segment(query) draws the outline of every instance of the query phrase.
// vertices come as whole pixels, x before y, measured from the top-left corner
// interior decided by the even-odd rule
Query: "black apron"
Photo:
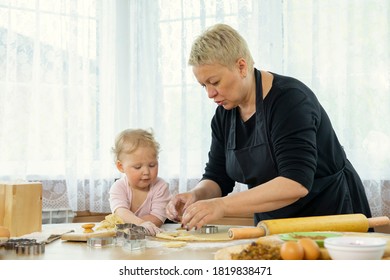
[[[278,173],[273,153],[271,151],[269,137],[267,128],[265,126],[265,118],[263,102],[263,90],[260,71],[255,70],[256,90],[256,101],[255,124],[255,129],[251,142],[248,146],[241,149],[236,149],[236,124],[238,111],[237,108],[233,109],[231,117],[231,124],[227,143],[226,160],[226,166],[229,176],[238,182],[243,183],[248,185],[248,188],[252,188],[270,180],[278,176]],[[260,218],[259,214],[255,213],[255,225],[259,222]]]
[[[247,184],[249,189],[260,184],[268,181],[278,176],[278,173],[273,154],[271,151],[269,137],[265,123],[265,118],[263,102],[263,96],[261,75],[260,71],[255,70],[256,94],[255,130],[249,146],[239,149],[236,148],[236,118],[239,113],[237,108],[232,110],[231,119],[231,125],[227,142],[226,161],[227,171],[230,177],[238,182]]]

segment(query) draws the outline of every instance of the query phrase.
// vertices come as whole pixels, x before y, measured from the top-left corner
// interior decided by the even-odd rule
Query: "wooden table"
[[[271,272],[278,277],[273,279],[289,279],[295,273],[302,280],[318,278],[318,272],[321,271],[321,275],[327,278],[339,276],[335,271],[347,273],[350,278],[370,278],[373,270],[378,275],[388,276],[388,261],[371,262],[367,265],[351,262],[316,261],[307,266],[307,262],[273,261],[226,261],[226,258],[214,260],[217,253],[226,249],[250,243],[258,239],[250,239],[215,242],[187,242],[186,247],[176,248],[169,248],[163,245],[168,241],[147,237],[145,250],[139,251],[130,251],[119,246],[99,248],[90,248],[86,242],[71,242],[58,239],[45,246],[45,252],[38,255],[18,255],[12,250],[6,250],[0,247],[0,271],[1,279],[25,279],[38,277],[40,280],[67,279],[195,279],[179,273],[190,271],[198,280],[209,279],[226,279],[227,275],[241,279],[240,275],[233,275],[231,271],[254,271]],[[81,224],[65,224],[43,225],[43,232],[64,232],[81,227]],[[133,274],[135,270],[147,270],[156,269],[162,270],[163,274],[156,277],[137,274]],[[178,224],[167,224],[162,227],[169,231],[179,228]],[[257,278],[263,275],[251,275]],[[121,274],[128,270],[128,274]],[[33,260],[45,260],[37,262]],[[177,270],[179,274],[175,274]]]
[[[22,255],[18,254],[13,250],[6,250],[0,247],[0,260],[214,260],[216,253],[222,249],[228,250],[233,247],[240,247],[239,245],[249,244],[258,239],[249,239],[213,242],[187,242],[186,246],[179,248],[169,248],[165,246],[166,240],[162,240],[152,237],[147,237],[145,249],[132,251],[121,246],[112,246],[100,248],[92,248],[88,246],[86,242],[80,242],[64,241],[59,239],[45,245],[45,253],[34,255]],[[82,223],[71,223],[69,224],[55,224],[43,225],[42,229],[42,233],[64,233],[70,230],[80,231]],[[169,231],[173,231],[179,227],[177,224],[163,224],[163,229]],[[372,233],[374,235],[378,235],[390,240],[390,234]],[[390,258],[390,243],[385,252],[385,258]],[[362,235],[370,233],[351,233]],[[275,237],[270,236],[262,238],[266,239]]]
[[[179,248],[169,248],[164,246],[165,240],[161,240],[151,237],[147,237],[146,242],[146,249],[132,251],[119,246],[114,246],[99,248],[92,248],[88,246],[86,242],[75,242],[65,241],[58,239],[49,244],[46,244],[44,253],[37,255],[18,255],[12,250],[0,249],[0,260],[131,260],[200,260],[213,260],[216,252],[220,249],[241,244],[247,244],[255,239],[237,240],[213,242],[187,242],[186,246]],[[59,224],[43,225],[42,232],[65,232],[74,229],[80,228],[81,224],[74,223],[72,224]],[[166,224],[162,226],[166,230],[173,230],[178,228],[178,224]]]

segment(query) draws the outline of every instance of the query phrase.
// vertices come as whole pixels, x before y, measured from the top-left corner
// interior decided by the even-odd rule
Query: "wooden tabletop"
[[[237,240],[213,242],[187,242],[185,246],[180,248],[170,248],[165,246],[166,240],[161,240],[151,237],[146,237],[145,249],[141,250],[130,250],[120,246],[111,246],[100,248],[92,248],[88,246],[86,242],[78,242],[66,241],[59,239],[45,245],[45,253],[33,255],[35,254],[26,255],[18,254],[13,250],[6,250],[0,247],[0,260],[129,260],[127,259],[142,260],[213,260],[216,252],[221,249],[240,244],[247,244],[255,239]],[[79,230],[82,224],[75,223],[71,224],[59,224],[43,225],[42,229],[42,233],[56,232],[57,233],[72,230]],[[178,224],[166,224],[162,226],[166,230],[170,231],[178,228]]]

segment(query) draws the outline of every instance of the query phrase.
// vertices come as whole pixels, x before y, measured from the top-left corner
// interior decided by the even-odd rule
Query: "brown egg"
[[[280,254],[283,260],[302,260],[304,256],[304,252],[303,248],[298,242],[292,241],[287,241],[281,245]]]
[[[3,226],[0,226],[0,239],[1,237],[10,238],[10,231],[8,230],[9,229]]]
[[[298,244],[299,244],[303,247],[304,253],[304,259],[307,260],[315,260],[319,258],[320,254],[320,249],[318,245],[313,239],[309,238],[302,238],[298,240]]]

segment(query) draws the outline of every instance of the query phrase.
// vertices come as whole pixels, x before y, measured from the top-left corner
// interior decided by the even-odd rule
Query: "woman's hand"
[[[176,222],[181,222],[182,217],[183,213],[189,205],[196,201],[195,195],[191,192],[186,192],[188,193],[184,193],[173,195],[175,196],[171,199],[166,208],[166,214],[168,218],[169,219]]]
[[[197,211],[196,209],[203,209],[203,212],[209,212],[204,209],[206,209],[217,212],[211,214],[215,217],[222,218],[223,214],[222,208],[215,210],[214,207],[218,208],[215,204],[220,201],[220,205],[219,207],[223,205],[222,200],[217,200],[213,199],[222,195],[221,190],[218,184],[211,180],[206,179],[200,181],[195,188],[194,188],[189,192],[184,193],[175,195],[168,204],[166,208],[166,213],[168,218],[173,221],[182,223],[182,226],[187,226],[187,222],[190,229],[195,226],[198,222],[200,226],[206,222],[202,222],[191,220]],[[208,213],[202,216],[207,216],[206,221],[210,221],[209,216],[211,215]],[[201,206],[201,207],[193,209],[193,205],[196,204]],[[183,220],[184,216],[182,215],[187,212],[187,218]],[[188,208],[192,209],[190,213],[188,212]],[[194,218],[196,219],[199,215]],[[222,216],[221,215],[221,210],[222,212]]]
[[[191,230],[192,228],[199,229],[204,225],[210,222],[224,217],[224,204],[222,198],[216,198],[214,199],[210,199],[198,201],[188,206],[185,210],[183,214],[182,221],[182,226],[188,230]]]

